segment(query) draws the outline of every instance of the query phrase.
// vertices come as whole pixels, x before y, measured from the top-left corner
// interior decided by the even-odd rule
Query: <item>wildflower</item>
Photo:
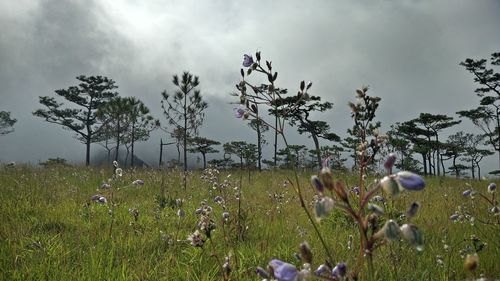
[[[224,221],[227,221],[228,220],[230,216],[229,212],[223,212],[222,216]]]
[[[93,195],[92,197],[91,195],[91,200],[95,202],[97,202],[101,196],[99,195]]]
[[[111,187],[110,184],[106,183],[103,183],[100,188],[103,189],[109,189]]]
[[[405,224],[400,227],[400,230],[403,238],[409,242],[411,244],[415,246],[418,251],[422,251],[423,249],[423,243],[424,245],[423,237],[420,231],[415,225],[411,224]]]
[[[253,62],[253,57],[249,55],[245,54],[244,55],[243,66],[245,67],[249,67],[253,65],[254,61]]]
[[[183,203],[182,199],[178,198],[175,200],[177,206],[182,207],[182,203]]]
[[[294,281],[298,274],[298,271],[294,265],[287,263],[277,259],[274,259],[269,262],[270,269],[271,267],[272,269],[275,277],[280,281]]]
[[[493,215],[499,215],[500,213],[500,208],[496,206],[495,206],[491,208],[490,211]]]
[[[105,197],[101,196],[97,201],[97,203],[103,204],[107,203],[107,199]]]
[[[385,202],[385,200],[382,196],[378,195],[374,196],[371,200],[374,202]]]
[[[406,171],[401,171],[396,174],[396,178],[395,178],[398,183],[401,190],[405,189],[410,190],[416,191],[424,189],[425,185],[425,180],[424,182],[423,178],[416,174]]]
[[[214,198],[214,202],[218,204],[222,204],[224,200],[223,199],[221,196],[217,196]]]
[[[318,276],[322,276],[328,273],[329,273],[330,269],[327,265],[323,264],[321,264],[314,272],[314,274]]]
[[[202,214],[203,210],[201,208],[197,208],[195,211],[195,214],[198,215]]]
[[[187,238],[191,245],[197,247],[202,247],[204,243],[204,241],[201,234],[197,229],[196,231],[188,236],[188,238]]]
[[[113,166],[117,168],[118,166],[118,162],[117,161],[113,161]]]
[[[121,168],[117,168],[115,171],[115,175],[119,177],[122,177],[123,173],[123,170]]]
[[[495,192],[497,187],[495,183],[491,183],[487,186],[489,187],[487,188],[489,193],[491,193]]]
[[[351,191],[357,195],[359,195],[360,191],[358,186],[354,186]]]
[[[469,189],[467,190],[466,190],[462,192],[462,196],[466,197],[471,196],[472,192],[472,191],[473,190]]]
[[[390,176],[385,176],[380,182],[381,185],[385,192],[392,195],[392,196],[396,196],[399,194],[400,190],[400,188],[394,177]]]
[[[332,275],[337,278],[342,278],[346,275],[347,271],[347,267],[345,263],[341,262],[337,264],[332,271]]]
[[[324,187],[319,178],[315,175],[314,174],[311,178],[311,185],[316,189],[318,193],[322,194],[324,191]]]
[[[409,206],[411,207],[407,210],[406,215],[409,218],[411,218],[415,216],[418,211],[420,204],[418,202],[414,202]]]
[[[473,253],[475,254],[467,254],[467,255],[464,262],[464,269],[468,271],[473,271],[478,267],[479,259],[477,253]]]
[[[396,154],[392,153],[390,153],[387,158],[385,162],[384,161],[384,166],[388,173],[390,173],[395,163],[396,159]]]
[[[179,209],[177,213],[177,216],[180,217],[185,217],[185,211],[183,209]]]
[[[235,117],[240,119],[241,118],[243,117],[246,112],[243,108],[237,108],[233,109],[235,110]]]
[[[132,185],[138,186],[139,184],[140,186],[144,185],[144,181],[140,179],[138,179],[134,181],[133,180]]]
[[[230,261],[230,257],[228,256],[226,256],[225,259],[225,261],[223,265],[223,268],[227,276],[228,275],[229,275],[231,271]]]

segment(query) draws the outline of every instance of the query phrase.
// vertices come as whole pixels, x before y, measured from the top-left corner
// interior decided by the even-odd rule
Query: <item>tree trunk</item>
[[[90,148],[91,140],[89,135],[86,136],[88,136],[86,140],[86,166],[89,166],[90,164]]]
[[[135,134],[135,124],[133,121],[132,125],[131,144],[131,167],[134,167],[134,150]]]
[[[456,178],[460,177],[459,176],[459,174],[458,167],[456,165],[456,160],[458,156],[454,156],[453,161],[453,165],[455,172]]]
[[[277,166],[277,147],[278,133],[277,128],[278,130],[278,120],[277,113],[276,111],[275,122],[275,130],[274,149],[274,168],[278,167]],[[499,167],[500,165],[500,150],[499,152]]]
[[[260,171],[262,170],[261,165],[262,150],[261,139],[260,124],[260,120],[257,119],[258,122],[256,124],[257,138],[258,142],[257,147],[258,145],[258,158],[257,156],[258,164],[258,170]]]
[[[322,164],[321,157],[320,149],[318,137],[313,133],[311,133],[311,135],[313,139],[315,145],[316,151],[316,158],[317,164],[320,170],[322,168]]]
[[[427,164],[426,155],[425,153],[421,153],[423,160],[424,175],[428,175],[427,170]]]
[[[119,152],[120,140],[120,125],[118,121],[117,126],[116,144],[115,157],[115,161],[118,161]]]
[[[439,176],[441,175],[440,170],[440,153],[439,144],[439,140],[437,132],[436,133],[436,152],[437,168],[437,175]]]
[[[184,170],[186,173],[187,169],[187,93],[184,93],[184,120],[183,137],[184,137],[183,141],[184,147],[183,146],[184,162]]]
[[[471,160],[471,165],[472,179],[475,179],[475,169],[474,165],[475,167],[473,160]]]
[[[201,153],[203,157],[203,168],[206,169],[206,154],[205,153]]]

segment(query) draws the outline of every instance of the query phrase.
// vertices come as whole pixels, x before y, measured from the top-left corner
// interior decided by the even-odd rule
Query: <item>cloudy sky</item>
[[[478,102],[472,77],[458,63],[466,58],[488,58],[491,53],[500,51],[500,1],[416,1],[326,1],[284,0],[280,1],[180,0],[80,0],[19,0],[0,2],[0,110],[10,111],[17,120],[15,133],[0,137],[0,160],[37,163],[51,157],[64,157],[76,163],[84,161],[84,146],[73,139],[73,134],[32,115],[33,110],[39,109],[38,96],[53,95],[55,90],[78,84],[75,77],[81,74],[108,76],[117,82],[121,96],[138,96],[162,122],[160,94],[163,90],[172,91],[171,75],[187,70],[200,77],[202,93],[209,103],[202,135],[223,142],[236,139],[251,139],[252,131],[240,121],[233,118],[230,92],[234,92],[239,76],[243,54],[261,51],[264,58],[273,61],[274,68],[279,72],[278,85],[296,91],[301,80],[314,82],[311,93],[334,103],[334,109],[317,117],[328,121],[337,134],[342,135],[352,123],[346,103],[354,98],[354,90],[362,85],[369,85],[371,94],[383,97],[378,117],[386,130],[392,123],[412,119],[422,112],[452,114],[459,110],[473,108]],[[140,157],[157,159],[160,133],[155,133],[149,143],[140,145],[137,152]],[[312,144],[308,138],[297,136],[289,129],[290,142]],[[479,132],[466,121],[459,129]],[[93,151],[101,151],[96,144]]]

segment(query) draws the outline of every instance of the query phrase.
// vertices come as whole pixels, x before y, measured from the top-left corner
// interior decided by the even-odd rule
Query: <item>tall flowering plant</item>
[[[278,280],[307,280],[313,276],[328,280],[336,280],[357,279],[365,261],[368,267],[367,279],[373,279],[373,251],[392,240],[405,240],[414,246],[419,251],[423,249],[424,242],[422,234],[418,227],[410,222],[400,225],[394,220],[385,216],[384,209],[375,202],[383,199],[378,193],[382,190],[396,198],[402,191],[420,191],[426,186],[423,178],[416,174],[404,171],[393,173],[392,171],[396,158],[394,154],[390,154],[384,164],[388,175],[367,185],[366,168],[374,159],[385,138],[378,133],[377,125],[372,124],[380,101],[380,97],[372,97],[367,94],[368,88],[364,87],[356,91],[356,102],[349,102],[359,141],[356,153],[359,162],[359,182],[354,191],[357,196],[349,196],[349,192],[344,182],[335,179],[331,170],[325,165],[319,174],[311,177],[311,183],[318,195],[314,203],[314,218],[304,199],[296,170],[294,182],[290,182],[297,194],[300,202],[324,249],[327,259],[325,263],[318,266],[317,270],[312,271],[312,252],[306,241],[299,247],[304,264],[302,269],[280,260],[270,260],[267,269],[257,268],[259,276],[266,279],[271,278]],[[240,71],[242,79],[236,86],[241,107],[236,109],[236,117],[246,119],[259,119],[275,130],[283,138],[284,144],[288,145],[283,129],[286,116],[297,109],[297,104],[280,105],[277,101],[287,91],[276,86],[278,73],[273,70],[271,62],[262,60],[260,52],[256,52],[255,59],[249,55],[244,55],[243,67]],[[358,225],[360,241],[357,261],[348,274],[347,265],[341,261],[336,263],[318,226],[322,218],[329,216],[334,209],[345,211]],[[258,113],[261,106],[270,107],[275,112],[277,121],[275,126],[266,122]],[[300,102],[309,98],[308,90],[312,87],[312,83],[301,81],[296,100]],[[248,78],[254,71],[267,77],[268,83],[257,85],[251,83]],[[420,206],[416,201],[410,205],[406,215],[408,220],[415,216]],[[368,141],[368,136],[374,137]]]

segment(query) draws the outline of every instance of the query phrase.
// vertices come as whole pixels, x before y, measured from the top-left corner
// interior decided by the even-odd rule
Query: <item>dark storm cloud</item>
[[[497,1],[326,1],[255,1],[249,2],[227,1],[31,1],[0,4],[0,86],[1,110],[10,110],[19,121],[15,133],[1,138],[1,160],[34,161],[59,156],[78,161],[83,158],[83,147],[74,140],[71,133],[31,116],[31,112],[38,108],[38,95],[52,95],[55,89],[65,88],[76,83],[74,77],[81,74],[110,76],[118,83],[121,96],[139,96],[159,119],[164,120],[159,103],[161,90],[173,91],[171,75],[187,70],[200,76],[202,92],[210,102],[205,124],[201,131],[203,135],[222,141],[251,138],[254,133],[240,120],[234,120],[229,96],[238,80],[243,54],[260,50],[265,58],[271,59],[279,74],[278,85],[295,92],[301,80],[313,81],[312,93],[335,103],[333,110],[318,117],[329,121],[336,133],[343,135],[352,124],[346,103],[354,97],[354,89],[363,85],[370,85],[372,94],[382,96],[381,110],[378,116],[386,130],[392,123],[414,118],[421,112],[452,114],[458,110],[471,108],[477,104],[472,77],[457,64],[468,57],[487,57],[500,46],[500,39],[496,34],[500,21],[497,16],[500,6]],[[140,152],[151,158],[157,158],[159,138],[166,135],[157,132],[149,144],[140,144]],[[297,136],[289,130],[293,142],[310,142],[306,138]],[[461,128],[478,132],[469,123]]]

